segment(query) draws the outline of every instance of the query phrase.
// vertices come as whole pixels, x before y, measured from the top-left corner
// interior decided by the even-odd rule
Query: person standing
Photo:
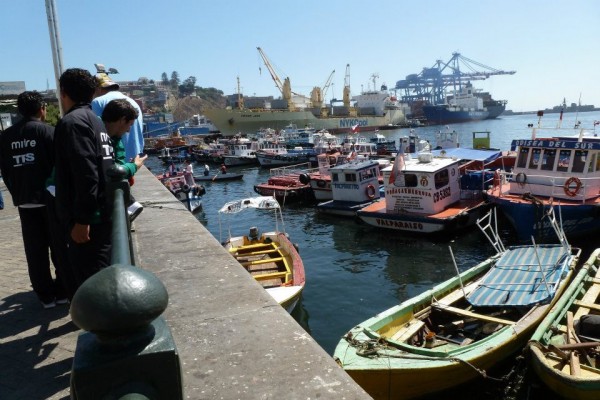
[[[72,293],[88,278],[101,269],[110,265],[111,234],[111,212],[108,204],[106,191],[107,171],[114,163],[113,151],[110,139],[102,122],[91,110],[91,103],[96,87],[96,80],[87,70],[76,68],[66,69],[59,79],[60,97],[65,114],[56,126],[55,133],[55,147],[56,163],[55,170],[56,208],[68,246],[69,267],[76,280],[76,287],[71,289]]]
[[[132,162],[126,162],[125,150],[122,141],[122,136],[128,133],[132,124],[136,121],[138,114],[137,110],[125,99],[117,99],[109,102],[104,109],[102,115],[102,121],[104,122],[107,132],[111,139],[113,150],[115,157],[115,163],[124,167],[127,173],[127,178],[130,180],[148,157],[147,155],[136,155]],[[143,211],[143,206],[138,202],[134,202],[128,206],[129,217],[131,222]]]
[[[53,308],[57,304],[67,304],[67,296],[61,280],[62,268],[61,261],[52,245],[45,183],[52,171],[54,160],[54,128],[44,122],[46,115],[46,105],[41,95],[35,91],[25,91],[18,96],[17,103],[18,109],[23,118],[16,124],[6,129],[0,137],[0,169],[7,188],[12,197],[14,205],[18,208],[30,281],[33,288],[44,308]],[[56,280],[52,276],[50,265],[50,257],[54,265]]]
[[[189,159],[186,159],[184,162],[185,167],[183,172],[184,176],[185,182],[189,187],[191,187],[195,185],[195,183],[193,175],[193,167]]]
[[[119,91],[119,85],[110,78],[108,74],[104,73],[100,73],[95,76],[97,86],[95,91],[94,98],[92,102],[92,111],[101,119],[103,110],[110,101],[117,99],[125,99],[135,108],[138,113],[136,120],[133,123],[128,133],[122,136],[121,140],[125,149],[125,156],[127,161],[133,160],[139,154],[143,153],[144,146],[143,131],[143,120],[142,111],[137,103],[132,99]]]

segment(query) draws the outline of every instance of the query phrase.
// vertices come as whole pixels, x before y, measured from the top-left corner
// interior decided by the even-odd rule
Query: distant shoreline
[[[589,112],[600,111],[600,108],[597,108],[592,105],[588,106],[582,106],[579,110],[569,107],[563,110],[564,113],[571,112]],[[505,116],[514,115],[518,115],[537,114],[539,111],[529,111],[517,112],[510,110],[506,110],[500,115]],[[549,109],[541,110],[546,114],[556,114],[561,112],[561,110],[555,108],[553,109]]]

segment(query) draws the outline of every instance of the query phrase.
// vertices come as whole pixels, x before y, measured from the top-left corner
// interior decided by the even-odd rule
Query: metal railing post
[[[71,304],[71,316],[74,323],[84,330],[78,337],[71,374],[71,399],[88,399],[183,399],[183,386],[180,360],[169,327],[161,316],[168,304],[168,293],[162,282],[153,274],[133,265],[134,258],[131,244],[129,219],[126,208],[130,197],[129,187],[124,169],[116,165],[108,174],[110,180],[107,184],[108,203],[112,208],[112,240],[111,265],[95,274],[84,282],[77,291]]]

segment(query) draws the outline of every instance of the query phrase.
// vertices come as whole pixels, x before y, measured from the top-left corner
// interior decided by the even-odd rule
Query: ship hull
[[[458,111],[449,110],[444,106],[424,106],[423,111],[428,123],[432,125],[437,124],[446,124],[466,122],[484,120],[489,118],[490,113],[486,110],[478,110],[468,111],[464,110]]]
[[[280,130],[291,123],[299,126],[310,126],[318,130],[325,129],[332,133],[338,133],[351,132],[356,125],[360,131],[373,131],[382,127],[402,123],[405,119],[404,113],[400,110],[387,110],[384,116],[339,116],[317,117],[310,111],[294,111],[276,110],[258,111],[246,110],[210,109],[205,111],[205,115],[213,122],[223,135],[234,135],[238,133],[251,133],[266,128]]]

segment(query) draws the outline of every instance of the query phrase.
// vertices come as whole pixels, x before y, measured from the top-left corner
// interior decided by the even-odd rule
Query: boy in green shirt
[[[127,178],[131,178],[143,164],[148,156],[139,154],[132,160],[128,162],[125,158],[125,149],[120,137],[129,131],[132,125],[136,120],[138,116],[138,111],[125,99],[116,99],[109,102],[105,107],[102,113],[102,120],[111,139],[116,164],[123,166],[127,172]],[[128,212],[131,222],[143,211],[143,206],[132,198],[132,202],[128,207]]]

